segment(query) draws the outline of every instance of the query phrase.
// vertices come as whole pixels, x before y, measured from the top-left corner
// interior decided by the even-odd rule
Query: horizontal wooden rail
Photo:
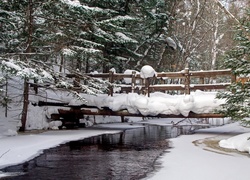
[[[201,71],[189,71],[189,69],[185,69],[178,72],[163,72],[157,73],[157,77],[148,78],[146,79],[142,79],[139,74],[134,71],[130,74],[114,73],[110,71],[109,73],[93,74],[89,73],[87,74],[83,74],[83,76],[88,76],[96,78],[100,78],[105,79],[112,83],[116,83],[118,81],[122,82],[122,80],[131,78],[131,84],[119,84],[121,92],[133,92],[144,93],[149,95],[150,92],[159,91],[178,91],[182,92],[186,94],[190,94],[190,91],[195,90],[209,90],[224,89],[232,83],[236,81],[236,77],[232,73],[230,69],[221,70]],[[214,83],[218,77],[224,77],[227,81],[224,83]],[[110,87],[110,94],[112,97],[114,91],[113,87]],[[75,77],[80,78],[79,76],[73,75],[68,75],[68,77]],[[179,84],[172,83],[170,82],[174,82],[177,80]],[[212,84],[207,82],[211,80]]]
[[[191,71],[185,72],[187,71],[171,72],[158,72],[157,74],[157,78],[165,78],[163,77],[172,78],[184,78],[187,74],[185,73],[188,73],[189,76],[196,77],[209,77],[224,76],[228,76],[232,75],[232,73],[230,69],[224,69],[226,70],[222,70],[200,71]],[[125,78],[132,78],[133,75],[132,74],[114,73],[112,75],[114,80],[119,80]],[[104,78],[108,79],[110,75],[110,73],[101,73],[97,74],[87,73],[89,74],[84,74],[91,77],[100,78]],[[140,74],[135,74],[135,78],[141,79]]]
[[[221,114],[209,113],[200,114],[196,114],[192,112],[190,112],[188,116],[184,116],[180,114],[178,115],[169,114],[171,115],[161,114],[159,114],[155,116],[149,116],[151,115],[145,116],[141,114],[132,114],[125,110],[121,111],[113,111],[105,109],[103,110],[93,111],[85,109],[81,109],[80,112],[85,115],[100,115],[117,116],[123,116],[140,117],[152,117],[169,118],[221,118],[225,117],[225,116]]]

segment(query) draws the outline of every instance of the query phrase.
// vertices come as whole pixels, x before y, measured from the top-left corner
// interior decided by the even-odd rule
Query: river
[[[17,176],[13,176],[2,178],[8,180],[58,180],[56,179],[65,180],[130,180],[141,179],[147,176],[147,174],[152,172],[159,168],[161,164],[157,162],[157,158],[168,151],[169,145],[169,139],[178,136],[181,132],[180,128],[168,126],[145,125],[144,127],[124,130],[117,134],[106,134],[88,138],[78,141],[73,141],[57,147],[45,150],[43,154],[32,160],[19,165],[4,168],[1,171],[15,174]]]

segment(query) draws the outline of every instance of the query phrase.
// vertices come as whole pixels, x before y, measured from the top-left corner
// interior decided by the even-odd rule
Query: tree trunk
[[[60,58],[61,56],[60,63],[59,72],[61,73],[63,69],[64,63],[64,57],[62,53],[61,55]]]
[[[219,39],[218,34],[219,21],[218,16],[219,10],[214,10],[216,11],[215,14],[215,18],[213,28],[213,35],[212,44],[211,55],[212,57],[211,68],[209,69],[214,70],[215,68],[215,67],[217,56],[217,50],[218,52],[217,48]]]
[[[28,59],[30,55],[28,54],[32,52],[33,30],[33,4],[32,0],[29,0],[29,3],[27,9],[27,23],[28,21],[27,27],[28,37],[27,44],[27,48],[25,52],[28,53],[27,58]],[[29,89],[28,79],[27,76],[24,80],[23,100],[23,106],[21,118],[21,124],[22,124],[19,130],[20,131],[25,131],[26,122],[27,118],[27,114],[29,101],[28,99],[29,93],[28,95]]]
[[[5,111],[5,117],[9,116],[8,115],[8,79],[6,75],[6,83],[5,96],[6,100]]]
[[[20,131],[25,131],[26,122],[27,118],[28,107],[29,101],[28,96],[29,98],[29,86],[27,78],[25,78],[24,83],[23,99],[23,107],[21,119],[21,124],[22,124],[19,130]]]
[[[89,73],[89,59],[87,57],[85,64],[85,73]]]
[[[248,39],[249,41],[250,39],[250,38],[249,34],[246,29],[245,29],[241,23],[231,12],[226,9],[224,5],[222,5],[222,3],[218,0],[214,0],[215,2],[219,7],[220,8],[223,10],[225,14],[226,14],[237,23],[240,27],[240,28]]]
[[[28,25],[27,23],[28,29],[28,35],[27,46],[26,53],[30,53],[32,52],[32,48],[33,34],[33,19],[34,21],[33,17],[34,19],[33,14],[33,4],[32,0],[29,0],[29,3],[27,11],[27,19]]]

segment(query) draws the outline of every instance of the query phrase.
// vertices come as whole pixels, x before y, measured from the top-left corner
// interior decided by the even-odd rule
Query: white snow
[[[124,74],[132,74],[133,71],[135,71],[136,74],[140,74],[141,73],[135,70],[133,70],[128,69],[124,71]],[[126,84],[131,84],[132,83],[132,79],[130,78],[124,78],[125,85]],[[138,80],[136,80],[136,83],[140,83],[140,81]]]
[[[81,6],[81,2],[80,4],[79,0],[60,0],[63,2],[72,6]]]
[[[220,146],[225,148],[234,149],[235,149],[242,152],[249,152],[250,154],[250,133],[244,133],[246,134],[242,134],[229,138],[230,139],[221,140],[219,143]]]
[[[172,114],[177,115],[181,114],[187,117],[190,111],[194,112],[198,114],[205,113],[210,113],[219,108],[221,104],[225,102],[223,99],[216,99],[216,92],[211,92],[195,91],[188,95],[171,95],[159,92],[151,93],[149,97],[141,95],[135,93],[121,94],[116,94],[112,97],[107,95],[86,95],[84,96],[88,102],[88,105],[95,106],[99,107],[100,109],[103,107],[108,107],[114,111],[123,110],[125,109],[132,114],[136,113],[136,114],[140,113],[144,115],[150,115],[155,116],[159,114],[165,114],[167,115]],[[73,101],[73,102],[78,104],[82,102]]]
[[[204,130],[200,130],[193,135],[183,135],[180,137],[171,140],[172,144],[172,148],[165,153],[158,161],[162,163],[157,171],[152,173],[149,177],[144,179],[157,180],[163,180],[167,179],[178,180],[235,180],[237,179],[242,180],[250,180],[249,167],[249,155],[245,154],[239,154],[235,152],[226,152],[222,150],[219,150],[208,147],[204,142],[210,140],[214,142],[220,141],[221,138],[227,138],[236,134],[250,131],[250,129],[246,129],[241,127],[236,123],[227,125],[217,128],[209,128]]]
[[[3,60],[2,63],[2,65],[6,67],[7,68],[15,69],[16,71],[20,71],[22,68],[11,61],[7,61],[9,62]]]
[[[21,134],[17,136],[8,137],[4,137],[0,139],[0,168],[2,168],[11,165],[20,163],[32,159],[42,153],[44,149],[46,149],[57,146],[64,143],[74,140],[79,140],[85,138],[102,134],[107,133],[115,133],[119,131],[108,130],[110,131],[96,130],[91,130],[85,129],[83,130],[70,130],[50,131],[38,134]],[[1,173],[0,176],[1,178]]]
[[[147,78],[150,78],[155,76],[156,77],[157,76],[157,72],[149,65],[146,65],[142,67],[140,73],[141,78],[145,78],[143,79]]]
[[[166,40],[167,45],[170,47],[174,50],[178,49],[177,48],[177,45],[175,41],[170,37],[167,37]]]
[[[125,42],[129,42],[138,43],[137,41],[131,38],[120,32],[116,32],[115,35],[119,38]]]
[[[110,68],[112,69],[108,70],[114,73],[116,73],[116,69],[114,68]]]

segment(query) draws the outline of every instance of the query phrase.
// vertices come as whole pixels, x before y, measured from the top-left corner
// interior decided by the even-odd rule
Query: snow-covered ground
[[[250,178],[249,169],[249,153],[237,153],[237,151],[225,151],[220,148],[218,143],[225,144],[233,149],[239,148],[239,150],[244,148],[249,150],[250,145],[249,140],[245,139],[250,136],[250,129],[242,127],[237,123],[233,123],[213,128],[208,128],[196,131],[196,133],[191,135],[184,135],[170,140],[173,148],[166,150],[168,151],[157,160],[162,164],[157,168],[157,171],[150,174],[146,179],[159,180],[169,178],[167,179],[182,180],[201,180],[199,179],[208,180],[236,180],[234,179],[247,180]],[[116,133],[120,130],[95,130],[87,128],[83,130],[54,130],[38,133],[23,133],[15,136],[7,137],[2,137],[0,140],[0,168],[23,162],[41,154],[44,149],[57,146],[68,141],[81,139],[92,136],[108,133]],[[114,123],[109,125],[105,124],[105,127],[109,127],[120,129],[127,128],[131,128],[130,124]],[[166,119],[158,119],[157,121],[153,120],[147,120],[146,123],[152,123],[156,124],[160,121],[162,126],[170,121]],[[0,172],[0,178],[9,175]],[[135,125],[135,124],[131,127],[135,128],[141,124]]]
[[[147,179],[154,180],[163,180],[167,179],[180,180],[220,180],[250,180],[249,167],[249,153],[236,153],[239,151],[231,151],[225,150],[219,147],[218,143],[223,142],[231,146],[232,149],[236,149],[239,147],[244,147],[249,149],[250,145],[249,140],[247,142],[246,138],[250,137],[250,129],[241,127],[237,122],[219,127],[199,130],[193,135],[183,135],[177,138],[171,139],[173,148],[167,151],[158,161],[162,163],[161,166],[156,173],[152,173]]]

